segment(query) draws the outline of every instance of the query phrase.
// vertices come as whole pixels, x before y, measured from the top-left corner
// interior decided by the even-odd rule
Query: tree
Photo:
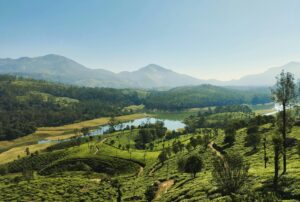
[[[166,150],[164,150],[159,154],[158,159],[162,165],[163,165],[166,160],[168,159],[168,155]]]
[[[201,171],[203,168],[203,162],[200,156],[198,155],[192,155],[185,159],[181,159],[177,162],[178,168],[180,171],[192,174],[193,178],[195,178],[197,173]]]
[[[205,149],[207,149],[207,147],[210,142],[210,136],[207,134],[205,134],[202,139],[202,143]]]
[[[4,175],[8,173],[8,171],[7,166],[0,166],[0,175]]]
[[[28,157],[30,155],[30,151],[29,147],[26,147],[25,152]]]
[[[297,146],[298,155],[300,155],[300,141],[298,141]]]
[[[189,143],[186,145],[186,149],[190,152],[192,149],[191,143]]]
[[[261,141],[261,136],[258,132],[258,127],[256,126],[252,126],[247,129],[247,136],[245,138],[245,146],[252,146],[254,151],[255,149],[256,151],[257,147]]]
[[[84,136],[90,135],[89,134],[90,130],[91,129],[87,127],[83,127],[80,131],[83,135]]]
[[[155,197],[157,191],[159,187],[159,183],[154,183],[153,185],[149,186],[147,186],[145,193],[145,197],[148,202],[151,202]]]
[[[108,125],[110,126],[110,130],[111,132],[115,131],[115,127],[118,123],[118,122],[115,117],[116,116],[111,116],[110,121],[109,119]]]
[[[25,169],[22,171],[22,175],[25,180],[29,181],[35,178],[35,172],[31,169]]]
[[[111,186],[117,189],[117,195],[118,193],[117,198],[117,202],[121,202],[122,197],[121,184],[116,178],[115,180],[113,180],[111,184],[113,185]]]
[[[181,142],[174,141],[172,145],[172,151],[176,154],[180,151],[180,147],[178,143],[179,143]]]
[[[197,139],[193,137],[190,138],[190,143],[193,148],[195,149],[197,147],[198,143]]]
[[[225,129],[225,132],[224,143],[231,145],[233,145],[233,144],[235,141],[236,130],[234,128],[230,127],[230,128]]]
[[[287,168],[286,167],[287,163],[286,154],[286,150],[287,144],[286,146],[287,132],[288,119],[287,114],[287,109],[293,105],[296,98],[296,85],[294,81],[294,75],[290,73],[283,70],[280,74],[280,75],[276,77],[277,80],[275,88],[274,87],[271,91],[273,96],[274,101],[282,106],[282,111],[283,112],[279,113],[279,118],[281,122],[280,133],[281,131],[283,142],[283,173],[286,173]]]
[[[272,139],[274,150],[274,175],[273,182],[274,190],[277,191],[278,186],[279,170],[279,165],[280,155],[282,151],[282,144],[283,140],[282,139],[279,135],[275,135]]]
[[[266,137],[264,137],[263,140],[264,155],[264,167],[267,168],[267,164],[268,160],[266,147],[267,141]]]
[[[216,157],[213,162],[213,173],[212,171],[214,182],[215,180],[216,184],[224,194],[229,194],[238,192],[244,185],[244,184],[248,178],[248,174],[249,166],[246,162],[245,164],[243,157],[240,154],[236,153],[227,153],[227,154],[222,157],[224,158],[218,158]]]

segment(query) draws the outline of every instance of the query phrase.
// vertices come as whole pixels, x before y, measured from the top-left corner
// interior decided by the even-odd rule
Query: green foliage
[[[235,142],[236,130],[232,128],[227,128],[225,131],[224,143],[231,145]]]
[[[297,151],[300,156],[300,141],[298,141],[297,144]]]
[[[149,143],[157,139],[164,137],[165,134],[167,130],[166,126],[165,128],[163,122],[157,121],[156,123],[152,124],[146,124],[142,126],[140,126],[140,129],[138,135],[135,139],[135,147],[139,149],[145,149],[147,143]]]
[[[259,144],[261,141],[261,136],[258,131],[258,127],[256,126],[252,126],[247,129],[247,136],[245,138],[245,146],[252,146],[254,150],[255,149],[256,149]]]
[[[168,152],[165,150],[164,150],[159,154],[158,159],[159,160],[161,164],[165,164],[164,163],[168,158]]]
[[[0,175],[4,175],[8,173],[8,171],[7,166],[3,165],[0,165]]]
[[[87,127],[83,127],[80,131],[84,136],[87,136],[89,134],[90,130],[91,129]]]
[[[71,158],[58,161],[51,165],[51,164],[40,171],[40,174],[46,175],[68,171],[91,171],[101,173],[106,173],[112,175],[118,174],[135,172],[138,168],[139,166],[135,163],[131,161],[121,159],[107,156],[98,156],[100,157]]]
[[[225,155],[224,154],[224,158],[215,158],[213,162],[213,174],[214,180],[221,191],[225,194],[237,193],[244,185],[245,184],[247,179],[248,179],[248,175],[249,165],[246,163],[241,155],[236,153],[230,153]]]
[[[6,183],[0,182],[0,186],[1,192],[0,197],[0,201],[115,201],[117,196],[115,189],[111,187],[110,183],[106,180],[102,180],[100,183],[92,181],[91,179],[77,177],[71,176],[73,177],[58,177],[40,178],[34,179],[29,182],[21,180],[18,184],[12,182],[13,180]]]
[[[153,185],[147,186],[145,193],[145,197],[148,202],[151,202],[155,197],[156,192],[158,189],[158,183],[156,183]]]
[[[125,93],[121,90],[115,89],[78,87],[52,83],[50,82],[34,80],[2,75],[0,78],[0,140],[10,140],[33,133],[37,127],[46,126],[57,126],[84,120],[99,118],[99,116],[109,116],[113,114],[118,115],[126,113],[119,109],[126,106],[140,103],[140,99],[135,91],[129,91]],[[61,100],[76,100],[76,102],[67,102],[67,104],[61,104]]]
[[[185,159],[179,159],[178,162],[178,169],[179,171],[188,173],[192,174],[193,178],[195,178],[197,173],[201,171],[203,168],[203,162],[200,156],[198,155],[192,155]]]
[[[151,92],[144,104],[148,108],[160,109],[167,110],[178,110],[182,109],[191,108],[213,106],[233,105],[236,104],[253,103],[257,104],[270,102],[270,99],[268,97],[268,93],[265,92],[261,93],[249,90],[250,91],[245,91],[237,90],[209,85],[202,85],[198,86],[179,87],[166,91],[155,91]]]
[[[57,160],[65,157],[68,153],[65,151],[55,151],[53,152],[43,153],[38,155],[28,156],[17,160],[10,163],[8,163],[7,168],[9,173],[21,172],[24,170],[34,170],[39,171],[47,166],[53,162]]]

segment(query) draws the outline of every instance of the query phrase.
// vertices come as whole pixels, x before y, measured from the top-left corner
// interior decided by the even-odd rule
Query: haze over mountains
[[[260,74],[244,76],[241,79],[229,81],[205,80],[178,73],[155,64],[150,64],[133,72],[124,71],[119,73],[115,73],[104,69],[90,69],[72,60],[62,56],[52,54],[33,58],[24,57],[16,59],[0,59],[0,74],[9,74],[18,75],[31,78],[47,80],[58,82],[83,86],[96,87],[131,88],[154,88],[173,87],[191,85],[208,84],[226,86],[270,86],[274,84],[276,75],[279,74],[282,69],[294,73],[296,78],[300,78],[300,63],[295,62],[291,62],[283,66],[271,68]]]

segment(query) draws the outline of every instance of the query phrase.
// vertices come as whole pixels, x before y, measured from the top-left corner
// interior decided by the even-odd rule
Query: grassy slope
[[[214,156],[211,150],[199,147],[191,152],[184,151],[172,156],[162,167],[156,165],[159,151],[162,147],[162,143],[157,143],[156,151],[146,153],[146,164],[141,175],[137,176],[137,171],[131,175],[122,175],[113,177],[120,180],[122,185],[123,199],[129,201],[133,201],[133,196],[137,196],[136,201],[143,201],[146,187],[159,180],[164,182],[168,177],[176,180],[175,184],[160,198],[155,201],[204,201],[213,199],[222,201],[226,200],[217,191],[211,175],[211,160]],[[266,169],[263,166],[263,152],[260,145],[258,152],[248,155],[252,148],[244,147],[245,129],[241,129],[236,136],[236,143],[230,148],[226,149],[227,152],[231,150],[241,153],[250,164],[250,178],[245,190],[256,190],[265,189],[272,179],[273,175],[273,149],[270,143],[273,131],[265,132],[269,144],[267,152],[270,160]],[[100,147],[99,151],[88,149],[88,143],[82,145],[78,147],[68,149],[70,155],[66,158],[100,157],[103,156],[111,156],[120,158],[130,160],[130,155],[128,151],[116,148],[119,142],[112,146],[107,144],[112,140],[119,141],[122,145],[127,144],[129,132],[128,131],[107,135],[104,144],[97,140],[90,143]],[[288,152],[288,172],[284,179],[289,184],[283,188],[287,198],[294,198],[300,195],[300,174],[299,167],[300,157],[296,152],[296,148],[292,147]],[[198,174],[196,179],[191,179],[191,175],[177,172],[177,159],[200,152],[205,164],[205,168]],[[86,197],[92,200],[93,195],[99,193],[93,189],[94,184],[77,174],[71,174],[72,178],[64,176],[60,177],[54,175],[51,179],[57,187],[56,183],[64,181],[66,187],[71,186],[76,187],[79,180],[82,187],[88,187],[89,193],[84,193],[81,197]],[[48,191],[40,185],[50,178],[41,176],[37,180],[33,181],[33,187],[38,188],[40,195]],[[132,159],[140,162],[144,162],[144,151],[131,149],[132,153]],[[295,127],[289,136],[299,140],[300,127]],[[213,140],[220,146],[223,146],[223,133],[219,131],[219,136]],[[113,188],[104,181],[102,186],[107,186],[107,193],[111,192],[113,197],[115,197]],[[190,135],[184,135],[178,139],[186,144]],[[5,189],[5,194],[12,193],[11,186],[2,184],[1,186],[7,186]],[[24,191],[26,197],[29,193],[34,193],[38,191],[32,189]],[[173,140],[165,141],[165,145],[172,145]],[[48,199],[52,197],[58,197],[58,193],[54,192]],[[155,167],[158,167],[152,175],[148,174]],[[99,197],[108,197],[104,191]],[[71,192],[70,197],[80,197],[75,194]],[[48,185],[50,190],[54,190],[54,185],[52,186]],[[270,128],[266,124],[263,128]],[[25,182],[23,182],[20,189],[24,186]],[[167,176],[167,169],[169,172]]]
[[[10,141],[0,141],[0,151],[6,151],[1,153],[0,154],[0,164],[16,159],[18,155],[23,156],[26,154],[24,152],[26,147],[29,147],[33,149],[32,151],[43,149],[50,145],[40,145],[36,144],[38,140],[49,139],[62,139],[69,138],[75,135],[74,133],[74,129],[80,129],[84,127],[96,127],[102,125],[108,124],[109,118],[105,117],[103,118],[95,119],[67,125],[63,126],[55,127],[46,127],[40,128],[34,133],[30,135],[23,137]],[[115,118],[119,121],[123,122],[136,119],[145,117],[145,114],[134,114],[122,116]]]

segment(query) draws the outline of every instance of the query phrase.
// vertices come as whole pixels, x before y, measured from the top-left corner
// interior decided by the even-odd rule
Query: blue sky
[[[63,55],[91,68],[105,68],[116,72],[124,70],[135,70],[150,63],[154,63],[181,73],[185,73],[200,78],[212,78],[227,80],[240,77],[247,74],[261,72],[272,66],[280,66],[291,61],[300,61],[300,1],[296,0],[273,1],[265,0],[205,0],[98,0],[0,0],[0,58],[30,56],[38,56],[53,53]]]

